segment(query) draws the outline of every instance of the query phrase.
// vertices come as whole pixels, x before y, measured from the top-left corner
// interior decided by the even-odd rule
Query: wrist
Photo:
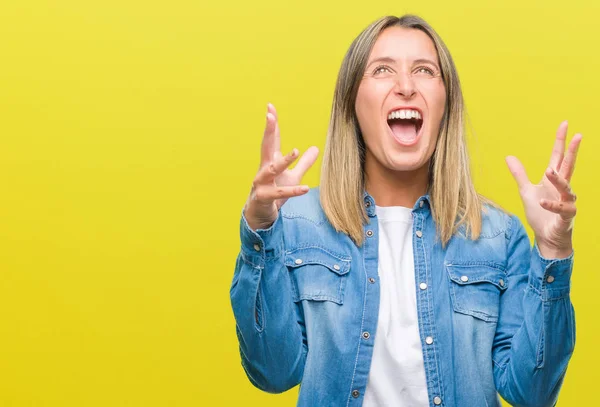
[[[537,246],[540,254],[543,258],[550,259],[564,259],[568,257],[573,253],[573,249],[572,244],[568,244],[560,247],[555,245],[550,244],[540,241],[536,241]]]
[[[270,218],[264,218],[255,214],[251,207],[249,208],[247,204],[242,211],[243,216],[246,220],[247,223],[251,230],[255,231],[268,229],[274,224],[274,220]]]

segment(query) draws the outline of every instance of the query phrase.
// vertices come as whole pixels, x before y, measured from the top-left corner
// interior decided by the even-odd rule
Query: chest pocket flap
[[[450,289],[454,310],[457,312],[473,316],[488,322],[496,322],[499,314],[500,296],[503,291],[507,289],[507,284],[505,272],[498,266],[485,263],[448,263],[446,266],[450,281]]]
[[[312,246],[300,248],[286,252],[285,264],[290,272],[294,294],[294,300],[332,301],[338,304],[343,304],[344,290],[347,277],[351,264],[351,257],[337,254],[319,247]]]

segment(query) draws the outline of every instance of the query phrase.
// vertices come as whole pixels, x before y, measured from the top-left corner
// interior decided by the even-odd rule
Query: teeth
[[[421,115],[418,111],[411,109],[401,109],[391,112],[388,116],[388,120],[395,119],[410,119],[415,118],[420,120],[422,119]]]

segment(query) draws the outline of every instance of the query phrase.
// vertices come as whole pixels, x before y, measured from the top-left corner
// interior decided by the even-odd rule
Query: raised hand
[[[310,188],[306,185],[300,185],[300,181],[309,168],[314,164],[318,155],[317,147],[310,147],[302,156],[293,169],[287,168],[298,158],[298,150],[294,148],[289,154],[283,156],[280,150],[280,136],[276,110],[273,105],[269,104],[268,109],[266,126],[261,148],[261,158],[259,170],[253,182],[250,195],[244,209],[244,213],[249,225],[253,230],[269,228],[277,218],[279,208],[286,202],[288,198],[305,194]]]
[[[506,158],[507,165],[518,185],[527,220],[533,231],[541,255],[547,258],[566,258],[572,253],[572,233],[576,208],[576,196],[570,187],[570,183],[574,170],[578,150],[582,137],[579,133],[572,138],[565,155],[565,145],[568,125],[565,120],[558,128],[549,166],[538,184],[532,184],[527,177],[524,167],[516,157],[510,156]]]

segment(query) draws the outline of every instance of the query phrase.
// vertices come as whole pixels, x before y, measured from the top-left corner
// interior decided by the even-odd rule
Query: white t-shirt
[[[415,286],[413,247],[412,242],[412,209],[404,207],[382,207],[376,206],[379,229],[379,259],[378,270],[380,281],[380,304],[378,322],[371,366],[363,406],[368,407],[409,407],[428,406],[428,396],[421,343],[419,333]]]

